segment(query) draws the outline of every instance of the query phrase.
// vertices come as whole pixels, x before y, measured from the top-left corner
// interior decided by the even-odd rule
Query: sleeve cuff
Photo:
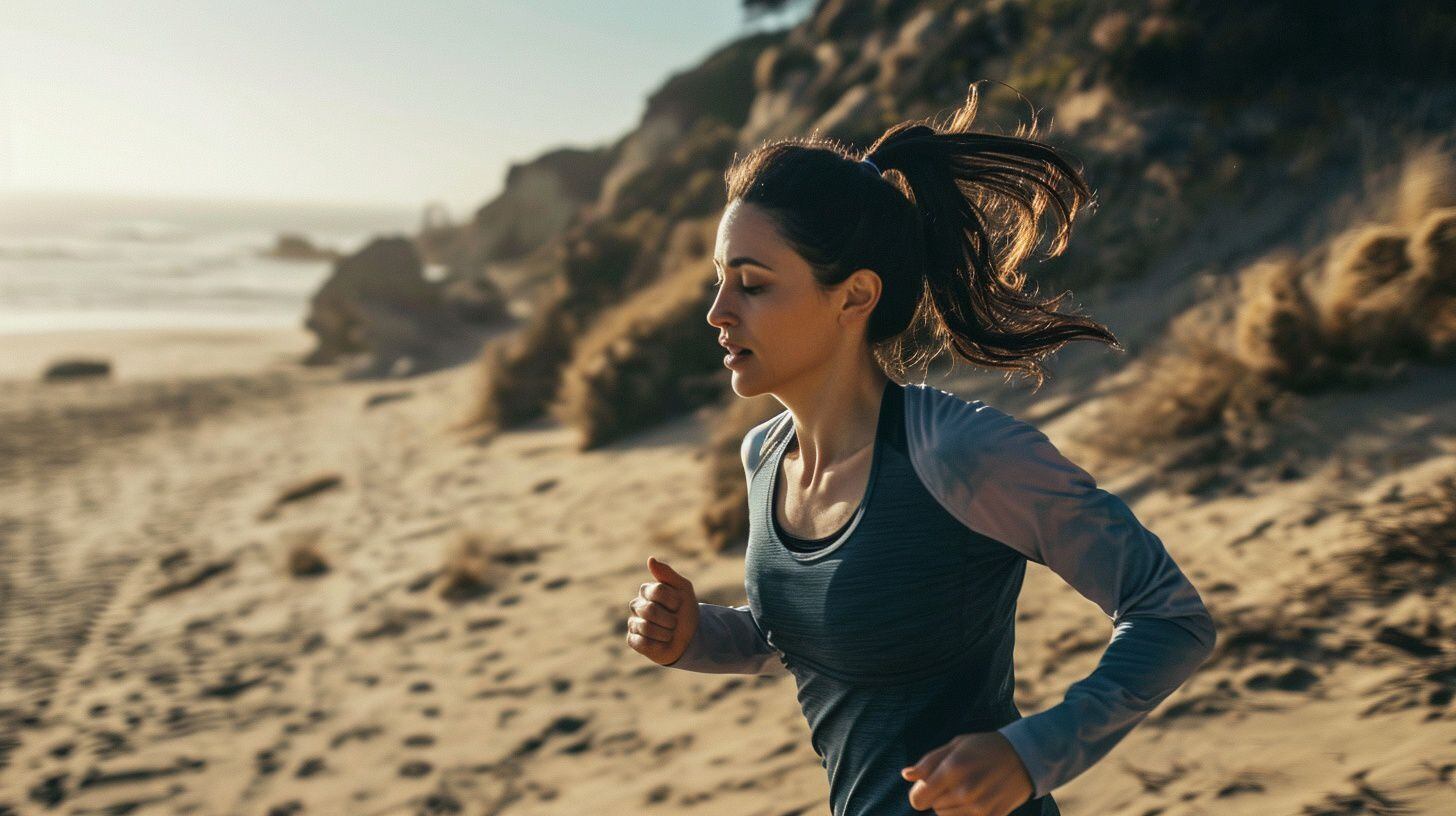
[[[1029,721],[1032,717],[1022,717],[998,729],[999,733],[1008,740],[1018,755],[1032,780],[1033,788],[1033,800],[1049,794],[1050,769],[1034,739]]]

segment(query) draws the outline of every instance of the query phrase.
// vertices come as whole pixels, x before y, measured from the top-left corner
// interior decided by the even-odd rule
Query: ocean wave
[[[127,221],[104,223],[96,226],[96,236],[103,240],[121,242],[154,243],[176,243],[190,240],[195,236],[191,230],[171,222],[150,220],[131,220]]]
[[[125,260],[126,253],[90,242],[0,242],[0,260],[63,260],[86,261],[106,261]]]

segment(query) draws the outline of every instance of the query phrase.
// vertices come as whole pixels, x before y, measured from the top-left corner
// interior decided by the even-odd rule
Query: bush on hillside
[[[704,319],[712,301],[711,278],[711,257],[716,217],[679,223],[663,253],[664,265],[673,269],[667,276],[604,313],[576,343],[562,376],[560,392],[552,410],[558,419],[581,430],[582,449],[590,449],[687,412],[720,397],[729,375],[721,366],[722,350],[716,343],[716,332]]]
[[[1284,415],[1294,396],[1342,386],[1362,387],[1399,377],[1408,362],[1442,364],[1456,360],[1456,207],[1430,211],[1411,229],[1388,225],[1365,225],[1344,234],[1303,257],[1281,250],[1241,270],[1235,293],[1198,306],[1175,319],[1164,350],[1144,362],[1147,380],[1121,400],[1108,418],[1107,448],[1123,454],[1140,454],[1161,443],[1212,433],[1196,457],[1184,457],[1182,464],[1200,464],[1231,455],[1243,465],[1272,446],[1269,423]]]
[[[643,252],[642,232],[650,232],[641,219],[624,223],[593,222],[575,230],[561,247],[561,273],[522,331],[489,344],[481,351],[479,397],[463,423],[467,426],[482,426],[499,429],[519,426],[543,414],[559,386],[561,369],[570,358],[572,346],[601,306],[610,299],[611,293],[627,286]]]

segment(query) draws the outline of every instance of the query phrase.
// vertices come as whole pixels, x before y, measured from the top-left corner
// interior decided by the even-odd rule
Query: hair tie
[[[880,168],[873,162],[870,159],[866,158],[861,160],[861,164],[867,165],[874,171],[877,176],[881,174]]]

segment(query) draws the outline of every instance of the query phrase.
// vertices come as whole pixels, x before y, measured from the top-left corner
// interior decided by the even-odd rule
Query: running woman
[[[728,201],[714,247],[719,289],[707,317],[726,349],[733,390],[742,397],[771,393],[786,409],[748,432],[740,449],[750,495],[744,607],[698,603],[691,581],[657,558],[629,606],[627,644],[660,665],[696,672],[757,674],[789,672],[828,780],[832,816],[906,816],[931,809],[942,816],[1045,816],[1060,812],[1050,793],[1097,762],[1204,662],[1215,643],[1215,628],[1198,592],[1128,506],[1059,452],[1040,430],[995,408],[924,385],[900,385],[885,370],[901,373],[922,319],[942,344],[976,365],[1023,370],[1043,381],[1040,359],[1071,340],[1090,339],[1121,348],[1108,328],[1024,292],[1019,266],[1040,240],[1038,224],[1048,205],[1058,220],[1050,256],[1063,251],[1073,217],[1092,196],[1084,178],[1054,148],[1028,137],[971,132],[979,94],[974,86],[948,125],[908,121],[888,129],[862,158],[819,137],[767,143],[727,170]],[[1093,673],[1073,684],[1058,705],[1024,718],[1014,704],[1013,645],[1017,600],[1028,560],[1046,565],[1111,618],[1114,632]]]

